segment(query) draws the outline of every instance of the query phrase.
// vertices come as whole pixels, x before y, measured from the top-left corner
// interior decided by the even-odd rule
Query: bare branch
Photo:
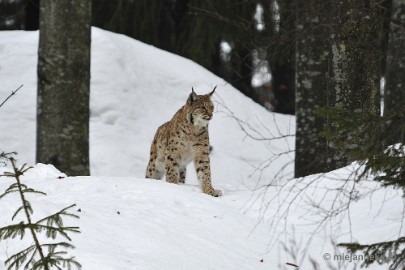
[[[23,85],[22,85],[20,86],[16,89],[17,90],[12,91],[10,95],[9,95],[0,105],[1,108],[12,96],[16,94],[19,89],[23,87]]]

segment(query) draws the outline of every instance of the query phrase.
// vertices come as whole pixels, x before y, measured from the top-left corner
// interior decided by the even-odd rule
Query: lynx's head
[[[211,100],[211,96],[214,94],[216,87],[215,87],[212,92],[204,95],[197,95],[192,87],[192,92],[189,96],[186,105],[188,108],[188,113],[190,122],[195,126],[207,126],[209,121],[213,116],[214,106]]]

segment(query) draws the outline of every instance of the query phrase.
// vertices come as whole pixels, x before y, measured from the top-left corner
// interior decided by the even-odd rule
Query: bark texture
[[[379,115],[379,96],[381,72],[381,61],[383,53],[384,25],[384,12],[380,5],[373,1],[333,2],[331,7],[334,11],[331,20],[332,29],[331,34],[330,62],[329,66],[330,76],[328,95],[328,107],[343,110],[351,114],[351,118],[344,120],[348,123],[352,121],[352,134],[348,135],[341,130],[340,119],[329,121],[328,126],[339,139],[336,145],[330,142],[329,168],[334,169],[347,165],[350,161],[346,152],[366,147],[358,143],[362,140],[353,140],[359,136],[372,136],[366,132],[362,135],[356,134],[356,130],[361,130],[365,127],[358,126],[357,119],[363,119],[367,115]]]
[[[297,1],[297,30],[296,53],[296,146],[295,169],[295,177],[300,177],[316,173],[327,171],[327,163],[325,158],[325,154],[328,149],[326,142],[319,134],[324,128],[324,120],[316,115],[316,108],[325,107],[327,103],[328,54],[329,48],[328,35],[329,31],[327,26],[329,22],[329,17],[325,15],[328,9],[328,5],[322,0],[310,0],[308,1]]]
[[[338,35],[338,47],[346,68],[345,76],[346,82],[339,92],[335,93],[337,103],[341,103],[345,107],[355,112],[362,113],[379,113],[379,90],[381,74],[381,63],[383,31],[383,27],[382,14],[377,0],[369,1],[356,1],[340,4],[341,18],[343,22]]]
[[[82,0],[58,1],[40,0],[40,31],[38,69],[37,132],[37,162],[52,164],[60,170],[70,175],[89,175],[89,116],[90,70],[91,15],[91,1]]]
[[[405,142],[405,70],[405,0],[394,0],[393,2],[389,38],[387,56],[385,77],[386,81],[384,99],[384,116],[386,119],[386,140],[386,144],[392,144],[400,142],[404,144]]]

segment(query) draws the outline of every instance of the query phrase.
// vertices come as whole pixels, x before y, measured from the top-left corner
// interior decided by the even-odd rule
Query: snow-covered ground
[[[333,255],[339,252],[330,242],[357,241],[364,243],[394,239],[401,234],[403,203],[400,192],[390,189],[379,189],[376,183],[369,181],[356,184],[349,210],[340,212],[338,207],[345,206],[347,190],[353,190],[353,173],[359,166],[355,164],[327,174],[286,181],[292,178],[295,123],[294,117],[270,113],[218,77],[191,61],[144,44],[124,36],[93,28],[92,40],[91,107],[90,140],[91,177],[70,177],[59,179],[62,174],[50,165],[38,164],[23,177],[23,181],[33,187],[46,192],[48,196],[30,196],[37,218],[76,202],[80,220],[69,220],[69,225],[79,225],[82,233],[72,237],[76,250],[71,251],[83,265],[83,269],[132,269],[297,269],[285,263],[299,264],[301,269],[313,269],[310,258],[317,262],[321,269],[328,269],[328,263],[334,266],[345,263],[352,268],[356,262],[333,260]],[[187,185],[174,185],[159,181],[144,179],[150,144],[157,127],[169,119],[185,102],[192,86],[199,93],[206,93],[218,84],[214,100],[216,111],[210,125],[210,137],[214,150],[211,155],[213,186],[223,190],[224,196],[216,198],[202,194],[192,165],[188,168]],[[6,98],[11,91],[24,84],[23,88],[0,109],[0,151],[17,151],[19,163],[35,164],[35,132],[36,72],[38,32],[0,32],[0,100]],[[0,199],[0,227],[10,223],[18,196]],[[0,241],[0,265],[4,265],[4,260],[26,244],[17,240]],[[0,177],[0,191],[4,190],[11,182]],[[326,219],[326,210],[335,209],[336,216]],[[332,260],[324,260],[324,253],[332,254]],[[278,138],[269,141],[262,138]],[[375,266],[370,269],[382,269]]]

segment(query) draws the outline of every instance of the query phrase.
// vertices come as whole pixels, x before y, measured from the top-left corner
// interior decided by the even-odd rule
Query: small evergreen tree
[[[11,164],[12,168],[12,172],[5,172],[2,176],[10,177],[15,179],[15,183],[11,184],[0,196],[1,199],[12,194],[17,193],[21,200],[21,205],[15,212],[12,217],[12,221],[20,214],[24,215],[25,220],[15,224],[0,228],[0,240],[19,237],[22,240],[26,232],[30,233],[34,241],[34,244],[19,252],[13,255],[4,262],[8,270],[14,269],[35,270],[39,270],[64,269],[62,268],[72,269],[72,266],[80,270],[81,264],[72,257],[67,256],[66,249],[75,247],[67,242],[61,242],[41,244],[38,239],[38,234],[45,232],[47,238],[55,239],[58,235],[71,241],[71,239],[67,234],[71,232],[80,233],[79,227],[68,227],[63,225],[62,217],[67,216],[75,218],[80,218],[76,215],[68,212],[75,204],[69,206],[53,214],[36,221],[32,220],[33,209],[25,195],[30,193],[42,195],[46,195],[45,193],[31,188],[21,182],[21,176],[31,168],[24,165],[19,169],[14,158],[14,153],[1,153],[0,158],[1,163],[7,162]]]
[[[405,237],[401,237],[393,241],[390,241],[375,243],[367,245],[363,245],[356,243],[342,243],[338,245],[344,247],[351,253],[354,253],[360,251],[364,254],[365,259],[362,265],[366,267],[373,263],[383,264],[388,262],[390,265],[388,269],[391,270],[399,269],[398,267],[404,265],[405,261]]]
[[[361,181],[366,176],[370,174],[374,176],[374,180],[380,182],[382,187],[391,187],[405,191],[405,146],[402,142],[387,147],[382,143],[393,135],[385,129],[385,123],[393,121],[393,119],[387,116],[381,117],[372,113],[367,114],[361,113],[354,113],[345,108],[339,107],[333,108],[321,108],[316,112],[322,117],[328,116],[330,121],[335,125],[324,130],[321,134],[327,140],[346,157],[350,160],[356,160],[362,164],[361,171],[357,172],[358,177],[357,181]],[[388,269],[394,270],[405,263],[405,237],[402,236],[394,240],[368,244],[350,243],[340,243],[338,246],[346,248],[348,252],[353,253],[360,252],[364,254],[365,260],[362,266],[366,267],[373,263],[382,264],[390,264]],[[405,117],[399,115],[394,117],[400,120],[395,128],[401,130],[405,129]]]

